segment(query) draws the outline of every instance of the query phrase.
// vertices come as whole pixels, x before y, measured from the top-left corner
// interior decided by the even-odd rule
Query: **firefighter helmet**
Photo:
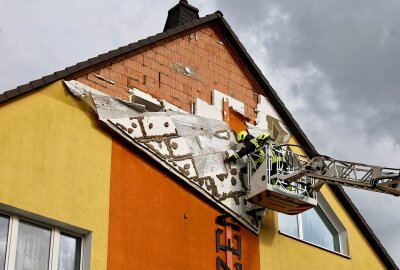
[[[240,142],[244,141],[248,134],[247,131],[240,131],[237,136],[237,141]]]
[[[262,140],[263,141],[267,139],[270,135],[270,134],[266,132],[262,132],[257,138],[258,140]]]

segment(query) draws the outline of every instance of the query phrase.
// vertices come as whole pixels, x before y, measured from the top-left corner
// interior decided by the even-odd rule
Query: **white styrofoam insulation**
[[[118,127],[122,129],[127,131],[129,137],[133,139],[142,138],[144,137],[139,121],[139,119],[131,117],[131,118],[108,119],[109,121]]]
[[[171,150],[173,157],[182,157],[187,156],[192,154],[192,153],[187,144],[187,142],[185,138],[181,137],[176,137],[178,138],[171,138],[169,142],[171,149]]]
[[[174,124],[170,118],[166,116],[151,116],[147,117],[144,117],[142,121],[145,135],[148,137],[153,136],[161,136],[176,135],[176,129]]]
[[[210,105],[206,102],[199,98],[197,98],[195,104],[195,114],[201,116],[212,118],[219,120],[222,120],[222,111],[214,106],[212,105]]]
[[[160,101],[159,101],[151,96],[151,95],[140,90],[136,88],[132,88],[134,89],[130,89],[129,88],[128,93],[132,94],[130,96],[131,102],[135,102],[135,97],[136,99],[140,98],[156,105],[161,106],[161,105]]]
[[[138,149],[158,162],[182,181],[184,181],[204,195],[210,202],[218,205],[233,216],[241,223],[257,234],[261,225],[259,221],[263,218],[264,212],[260,211],[255,214],[246,213],[259,207],[247,202],[245,183],[243,175],[240,171],[246,164],[244,159],[229,164],[224,162],[226,150],[232,151],[236,150],[237,145],[233,131],[229,128],[228,124],[218,119],[213,118],[213,112],[204,110],[204,116],[195,115],[175,111],[159,112],[143,112],[139,105],[138,110],[132,109],[139,104],[130,102],[125,103],[102,93],[98,93],[84,87],[78,87],[70,81],[65,84],[77,98],[81,98],[86,102],[91,103],[100,120],[110,128]],[[244,113],[244,107],[242,103],[229,98],[229,105],[240,112]],[[222,117],[222,101],[226,96],[215,91],[215,102],[221,104],[219,113]]]
[[[216,90],[213,90],[212,101],[213,99],[213,104],[221,113],[223,110],[223,103],[224,99],[229,101],[229,107],[232,107],[232,109],[243,115],[245,115],[245,107],[244,103],[235,99],[220,92]]]

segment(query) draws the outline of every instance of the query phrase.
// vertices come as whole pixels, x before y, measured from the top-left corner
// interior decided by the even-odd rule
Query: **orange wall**
[[[207,270],[216,269],[216,250],[215,231],[218,226],[215,223],[215,219],[220,213],[204,201],[195,196],[165,173],[152,162],[142,157],[138,150],[131,150],[126,145],[114,140],[112,147],[111,181],[110,186],[110,209],[109,234],[108,269],[172,269],[176,270],[201,269]],[[243,269],[256,270],[260,269],[258,236],[242,228],[239,234],[242,239]]]

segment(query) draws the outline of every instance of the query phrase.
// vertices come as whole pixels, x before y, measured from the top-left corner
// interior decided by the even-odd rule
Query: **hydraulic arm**
[[[338,160],[325,156],[317,156],[304,163],[303,163],[299,169],[286,175],[281,175],[281,179],[286,180],[291,182],[295,182],[305,176],[316,179],[315,183],[311,186],[313,190],[318,191],[324,182],[330,183],[378,192],[389,194],[396,196],[400,196],[400,169],[387,168],[383,167],[347,161]]]
[[[317,193],[324,183],[328,183],[362,189],[389,194],[396,196],[400,196],[400,169],[396,169],[339,160],[313,153],[311,158],[306,157],[283,147],[283,145],[276,146],[263,146],[265,160],[260,166],[253,162],[261,157],[257,151],[249,155],[247,166],[248,178],[247,188],[248,201],[262,207],[271,209],[288,214],[297,214],[317,206]]]

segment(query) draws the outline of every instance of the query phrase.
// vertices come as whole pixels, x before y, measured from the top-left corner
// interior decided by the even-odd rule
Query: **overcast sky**
[[[400,104],[400,15],[400,0],[301,0],[251,0],[189,0],[189,3],[200,9],[200,17],[220,10],[232,28],[319,152],[336,158],[400,168],[400,131],[399,126]],[[157,33],[162,31],[168,11],[179,0],[158,0],[150,1],[130,0],[108,1],[102,0],[70,1],[52,0],[0,0],[0,93],[97,55]],[[395,261],[400,265],[400,214],[400,198],[363,191],[346,189],[357,206]]]

